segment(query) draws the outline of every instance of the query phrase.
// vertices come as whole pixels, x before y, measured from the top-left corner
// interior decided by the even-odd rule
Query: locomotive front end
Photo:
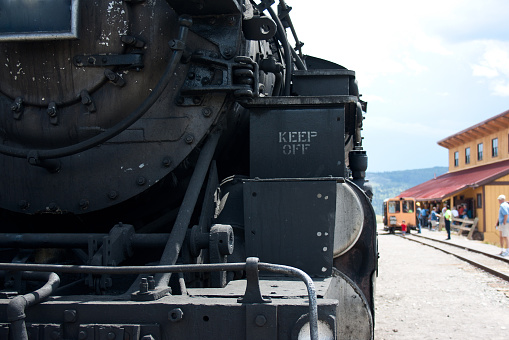
[[[285,1],[218,0],[183,1],[179,0],[54,0],[16,1],[0,0],[0,170],[4,177],[0,184],[0,338],[10,339],[278,339],[374,339],[374,288],[377,271],[376,221],[371,202],[371,189],[365,177],[367,156],[362,144],[362,123],[367,104],[360,99],[355,73],[338,64],[303,54]]]

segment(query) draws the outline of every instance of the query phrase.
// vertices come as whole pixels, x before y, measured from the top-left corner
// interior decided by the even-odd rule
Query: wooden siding
[[[504,129],[499,131],[490,133],[484,136],[480,136],[479,138],[460,144],[449,149],[449,172],[453,172],[482,165],[497,162],[502,160],[509,159],[509,141],[508,137],[509,133],[509,129]],[[492,141],[494,138],[498,138],[498,156],[494,157],[492,155]],[[483,142],[483,159],[480,161],[477,160],[477,145]],[[470,164],[465,164],[465,149],[470,147]],[[459,152],[459,162],[458,166],[454,166],[454,156],[455,152]]]

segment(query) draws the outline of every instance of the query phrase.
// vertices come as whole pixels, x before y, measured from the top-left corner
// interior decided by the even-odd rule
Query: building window
[[[459,153],[457,150],[454,154],[454,165],[456,168],[459,164]]]
[[[470,162],[470,149],[469,147],[465,149],[465,164],[469,164]]]
[[[478,209],[482,208],[482,194],[477,194],[476,201],[476,206]]]
[[[481,143],[477,145],[477,160],[480,161],[483,159],[483,143]]]
[[[498,138],[494,138],[493,140],[492,138],[492,157],[497,157],[498,155]]]

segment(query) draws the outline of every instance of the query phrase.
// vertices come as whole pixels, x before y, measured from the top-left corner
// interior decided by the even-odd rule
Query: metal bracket
[[[128,53],[130,54],[88,55],[78,55],[73,57],[73,64],[77,67],[98,67],[117,66],[121,66],[126,67],[130,69],[134,68],[136,69],[140,69],[144,67],[143,60],[143,54],[139,53]]]
[[[261,294],[259,283],[258,266],[259,259],[255,257],[250,257],[246,259],[246,277],[247,281],[245,293],[243,297],[238,299],[237,301],[244,304],[263,303],[267,303],[271,302],[271,298],[264,299]]]

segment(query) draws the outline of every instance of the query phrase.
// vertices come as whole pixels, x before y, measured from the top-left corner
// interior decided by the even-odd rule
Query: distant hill
[[[441,175],[448,171],[448,167],[434,167],[432,168],[385,172],[367,172],[366,177],[373,188],[373,197],[372,204],[377,215],[381,215],[383,201],[387,198],[391,198],[396,196],[403,191]]]

